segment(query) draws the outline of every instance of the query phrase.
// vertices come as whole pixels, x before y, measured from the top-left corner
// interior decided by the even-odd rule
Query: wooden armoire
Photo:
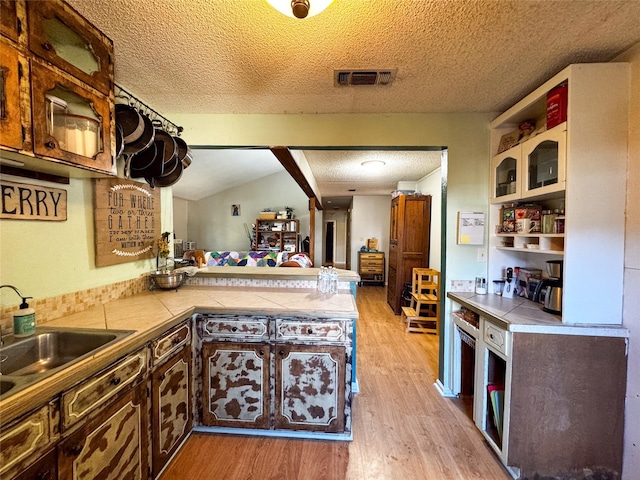
[[[429,266],[431,195],[400,195],[392,199],[391,209],[388,266],[387,302],[396,315],[400,315],[402,303],[402,290],[405,283],[411,283],[412,268]]]

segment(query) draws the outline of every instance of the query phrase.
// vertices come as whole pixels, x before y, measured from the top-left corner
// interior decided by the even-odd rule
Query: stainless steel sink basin
[[[0,351],[0,398],[13,393],[81,360],[90,356],[134,332],[132,331],[120,330],[59,328],[38,328],[33,336],[24,338],[6,337]]]

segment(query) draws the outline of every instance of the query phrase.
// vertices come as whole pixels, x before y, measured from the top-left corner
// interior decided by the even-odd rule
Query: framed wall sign
[[[5,219],[32,220],[67,221],[67,190],[43,186],[26,184],[0,180],[0,199],[1,205],[0,218]]]
[[[95,239],[95,261],[97,267],[101,267],[155,257],[157,250],[156,242],[161,237],[161,203],[159,189],[152,189],[146,184],[126,179],[97,179],[93,180],[94,192]]]

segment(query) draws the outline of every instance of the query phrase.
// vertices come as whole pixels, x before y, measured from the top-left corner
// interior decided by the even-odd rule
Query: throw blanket
[[[273,267],[284,266],[313,267],[312,262],[306,254],[291,254],[287,252],[265,251],[210,251],[205,253],[205,260],[206,266],[244,266]]]

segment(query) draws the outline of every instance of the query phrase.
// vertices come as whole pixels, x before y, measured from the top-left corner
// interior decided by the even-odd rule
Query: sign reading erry
[[[156,242],[160,235],[160,195],[158,190],[152,190],[148,185],[124,179],[96,179],[94,184],[96,266],[100,267],[155,257]]]
[[[66,190],[48,187],[13,182],[0,180],[0,198],[1,202],[0,217],[6,219],[63,221],[67,220],[67,194]]]

